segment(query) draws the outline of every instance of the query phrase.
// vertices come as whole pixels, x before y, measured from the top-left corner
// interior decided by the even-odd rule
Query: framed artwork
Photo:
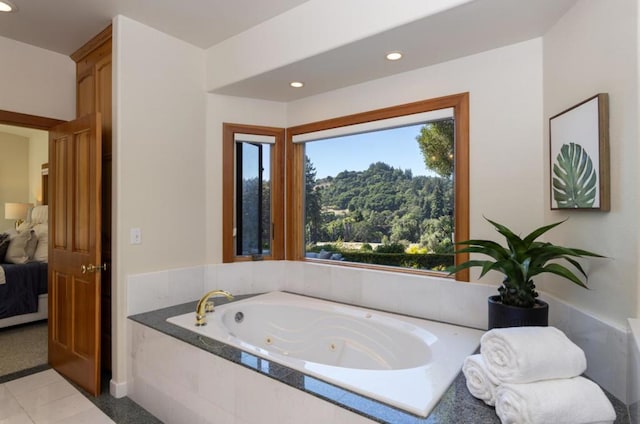
[[[609,140],[608,93],[600,93],[554,116],[549,119],[550,143],[550,176],[551,210],[573,209],[578,210],[595,210],[610,211],[609,174]]]

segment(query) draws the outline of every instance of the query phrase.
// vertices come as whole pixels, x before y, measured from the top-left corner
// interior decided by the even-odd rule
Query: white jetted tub
[[[171,323],[328,382],[420,416],[427,416],[461,369],[464,358],[478,347],[482,331],[436,322],[418,319],[281,292],[274,292],[218,306],[207,317],[208,325],[201,327],[195,326],[195,312],[166,319]]]

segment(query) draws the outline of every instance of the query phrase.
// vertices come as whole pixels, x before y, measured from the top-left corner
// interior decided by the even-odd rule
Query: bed
[[[31,212],[28,220],[19,227],[17,231],[11,230],[0,235],[0,328],[44,319],[48,318],[47,292],[48,288],[48,272],[47,259],[48,247],[47,206],[36,206]]]

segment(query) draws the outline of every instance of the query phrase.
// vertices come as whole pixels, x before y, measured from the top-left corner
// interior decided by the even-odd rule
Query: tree
[[[248,179],[243,179],[242,186],[242,250],[243,254],[249,254],[260,253],[270,248],[269,241],[271,240],[270,233],[270,224],[271,220],[270,213],[270,186],[269,181],[263,181],[261,185],[258,178],[250,178]],[[259,202],[260,196],[262,201],[261,208]],[[262,197],[260,194],[260,188],[262,188]],[[259,228],[262,228],[261,233]]]
[[[421,245],[427,247],[428,251],[434,253],[453,253],[454,249],[452,240],[453,228],[453,217],[445,215],[435,219],[428,219],[423,222],[424,232],[423,236],[421,238]]]
[[[322,222],[321,201],[321,195],[320,191],[316,189],[316,171],[308,156],[305,155],[305,228],[307,235],[307,241],[314,244],[318,242],[319,238],[320,226]]]
[[[426,167],[434,171],[445,178],[450,178],[454,170],[454,157],[453,153],[454,143],[454,119],[447,119],[445,120],[437,121],[426,124],[421,128],[420,133],[416,138],[420,149],[424,157]]]
[[[407,240],[414,243],[419,241],[420,237],[420,209],[416,210],[413,210],[405,214],[401,217],[396,217],[393,221],[390,238],[391,242],[398,242],[402,240]]]
[[[441,186],[437,183],[433,191],[430,214],[431,218],[438,218],[444,214],[444,201]]]
[[[330,242],[340,239],[346,242],[392,243],[405,240],[413,243],[422,242],[433,250],[443,251],[451,247],[451,230],[443,230],[439,217],[452,215],[453,205],[453,179],[436,176],[414,176],[410,173],[381,162],[371,163],[368,169],[361,171],[342,171],[335,176],[314,180],[315,172],[311,163],[307,164],[307,193],[313,193],[314,184],[320,201],[321,218],[316,238],[309,238],[314,228],[307,217],[306,222],[306,242],[311,246],[319,241]],[[435,222],[430,225],[425,224],[431,217]],[[307,201],[307,207],[312,205],[312,199]],[[307,210],[308,217],[313,213]]]

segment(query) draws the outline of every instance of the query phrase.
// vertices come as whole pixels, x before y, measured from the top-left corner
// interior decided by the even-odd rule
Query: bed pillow
[[[37,237],[37,245],[34,253],[32,259],[39,262],[48,262],[48,233],[45,226],[45,230],[36,231]]]
[[[21,232],[11,238],[5,257],[5,262],[17,264],[25,264],[33,255],[37,246],[37,238],[35,234],[32,230]]]
[[[46,224],[48,221],[48,205],[38,205],[33,208],[31,212],[30,221],[32,223],[35,225],[40,224]]]
[[[5,258],[9,244],[10,244],[10,235],[7,233],[4,233],[0,234],[0,263],[1,263],[5,262]]]
[[[31,236],[29,239],[25,248],[25,252],[30,260],[32,259],[35,253],[36,247],[37,249],[38,240],[37,233],[36,235],[35,231],[31,230],[30,232]]]
[[[33,223],[29,221],[24,221],[16,228],[17,232],[21,233],[29,230],[32,229],[33,225]]]

